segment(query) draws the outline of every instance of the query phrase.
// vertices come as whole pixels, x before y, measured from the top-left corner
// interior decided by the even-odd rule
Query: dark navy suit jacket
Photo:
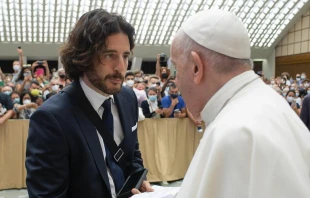
[[[310,95],[308,95],[304,98],[302,107],[300,116],[302,120],[308,128],[310,131]]]
[[[61,92],[46,101],[30,118],[29,134],[27,142],[26,159],[27,178],[26,182],[30,198],[110,198],[111,194],[106,165],[103,155],[96,129],[85,113],[79,108],[79,98],[75,97],[69,97],[68,93]],[[137,131],[136,127],[138,119],[138,106],[136,97],[133,91],[129,88],[123,87],[120,93],[113,95],[117,106],[122,127],[124,134],[124,139],[121,144],[126,152],[125,160],[130,162],[131,166],[124,171],[125,178],[132,172],[143,168],[143,165],[137,137]],[[82,91],[80,84],[76,82],[69,86],[76,86],[78,92]]]

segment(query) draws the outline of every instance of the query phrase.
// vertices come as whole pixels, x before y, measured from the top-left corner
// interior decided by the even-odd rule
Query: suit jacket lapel
[[[125,99],[122,94],[122,92],[117,93],[119,94],[114,95],[114,99],[117,106],[118,111],[120,120],[122,127],[124,135],[124,139],[130,137],[130,136],[131,130],[130,132],[131,127],[126,117],[126,110],[128,109],[126,105],[129,103],[125,100]]]
[[[73,110],[76,118],[82,131],[85,138],[90,149],[94,159],[97,167],[110,193],[111,193],[109,181],[107,173],[106,164],[104,160],[103,152],[101,147],[97,133],[97,131],[95,127],[89,119],[87,115],[79,108],[79,94],[84,94],[84,93],[79,83],[76,83],[71,86],[75,86],[75,90],[77,90],[73,93],[77,95],[73,96],[70,96],[71,98],[72,103],[74,107]]]

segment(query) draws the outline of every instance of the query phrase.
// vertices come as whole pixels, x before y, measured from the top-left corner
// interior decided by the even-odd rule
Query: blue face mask
[[[11,94],[11,91],[5,91],[4,94],[9,95]]]
[[[176,98],[178,97],[178,94],[170,94],[171,98],[175,99]]]
[[[20,103],[20,98],[15,98],[13,101],[14,104]]]
[[[150,95],[148,96],[150,100],[150,101],[155,102],[157,100],[157,96],[155,95]]]
[[[305,78],[304,74],[303,76],[302,74],[301,79],[304,80]]]

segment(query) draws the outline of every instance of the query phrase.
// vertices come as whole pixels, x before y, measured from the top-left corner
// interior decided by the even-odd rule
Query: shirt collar
[[[233,78],[229,81],[219,90],[215,93],[215,94],[208,102],[205,106],[201,113],[202,120],[208,125],[212,122],[213,122],[216,117],[219,113],[223,107],[226,101],[235,94],[235,92],[247,83],[252,80],[253,80],[258,77],[252,70],[251,71],[247,71]]]
[[[94,109],[98,112],[101,106],[105,100],[111,98],[113,103],[116,101],[114,101],[114,97],[113,95],[105,96],[102,95],[97,92],[85,84],[81,77],[79,80],[82,88],[87,98],[91,104]]]

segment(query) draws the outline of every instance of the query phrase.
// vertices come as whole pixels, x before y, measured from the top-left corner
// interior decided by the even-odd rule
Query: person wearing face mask
[[[18,93],[21,93],[26,90],[29,90],[31,83],[32,79],[33,79],[31,70],[29,65],[25,65],[27,66],[23,67],[19,75],[19,76],[16,81],[16,89]]]
[[[8,86],[4,86],[1,91],[5,94],[8,95],[10,95],[11,94],[13,90],[12,87]]]
[[[50,81],[49,85],[50,89],[51,92],[55,92],[57,94],[60,90],[60,82],[58,78],[54,78]]]
[[[170,85],[169,90],[169,96],[164,96],[166,97],[162,98],[162,104],[164,116],[167,118],[169,117],[172,118],[185,118],[186,116],[186,106],[183,99],[179,94],[179,90],[177,86],[174,83]]]
[[[125,80],[123,86],[127,86],[131,88],[133,87],[135,82],[134,80],[135,76],[134,78],[134,73],[129,71],[129,73],[128,71],[125,75]]]
[[[148,99],[144,100],[141,104],[142,111],[146,119],[147,118],[161,118],[163,113],[163,111],[161,107],[161,103],[159,99],[158,101],[158,90],[155,88],[157,87],[152,87],[147,90]]]
[[[20,104],[15,108],[14,108],[15,110],[18,114],[18,119],[30,119],[31,115],[35,112],[38,107],[39,106],[35,103],[31,101],[31,96],[29,92],[27,91],[25,91],[21,94],[20,99],[21,97]]]
[[[302,83],[303,83],[303,86],[305,90],[309,87],[309,79],[304,79]]]
[[[307,77],[306,73],[304,72],[302,72],[301,75],[301,79],[302,81],[306,79]]]
[[[286,95],[286,99],[289,104],[299,117],[300,113],[300,105],[296,102],[295,98],[296,96],[295,91],[291,90],[289,91],[288,91]]]
[[[134,73],[134,78],[135,76],[134,81],[137,82],[143,82],[142,73],[141,71],[137,71],[135,72]]]
[[[158,81],[159,83],[159,77],[155,75],[151,75],[153,76],[150,76],[148,82],[148,86],[149,88],[158,86],[156,84]]]
[[[144,74],[143,81],[147,86],[149,82],[149,75],[145,75]]]
[[[290,86],[290,84],[291,86],[290,77],[289,73],[286,72],[282,73],[281,77],[282,75],[282,79],[285,79],[285,85]]]
[[[308,88],[305,88],[305,93],[306,95],[310,95],[310,87],[306,87]]]
[[[296,82],[299,86],[301,83],[301,75],[300,74],[296,74]]]
[[[299,91],[297,88],[295,91],[295,100],[297,104],[301,107],[302,106],[302,102]]]
[[[272,78],[270,80],[270,86],[274,86],[276,83],[275,84],[275,80],[276,79]]]
[[[59,68],[58,70],[59,82],[61,86],[62,84],[62,87],[65,87],[66,85],[66,79],[65,70],[63,68]]]
[[[38,82],[34,81],[32,81],[30,85],[29,91],[30,93],[33,98],[32,99],[36,98],[40,95],[42,94],[42,89],[41,91],[40,86]]]
[[[145,92],[146,85],[143,83],[138,83],[135,89],[135,86],[133,89],[134,93],[135,92],[138,102],[138,106],[140,107],[142,102],[147,99],[146,90]]]
[[[14,60],[12,66],[14,71],[13,76],[11,80],[13,83],[17,83],[16,82],[20,74],[21,68],[21,67],[23,64],[23,50],[18,48],[17,51],[19,55],[19,61],[15,60],[15,62]]]
[[[283,97],[286,97],[287,94],[289,90],[290,90],[288,86],[286,86],[283,90]]]
[[[20,97],[19,93],[14,91],[14,92],[11,93],[10,97],[13,104],[13,110],[15,114],[13,114],[15,115],[11,118],[16,119],[18,118],[18,115],[19,111],[18,113],[18,108],[20,105]]]

